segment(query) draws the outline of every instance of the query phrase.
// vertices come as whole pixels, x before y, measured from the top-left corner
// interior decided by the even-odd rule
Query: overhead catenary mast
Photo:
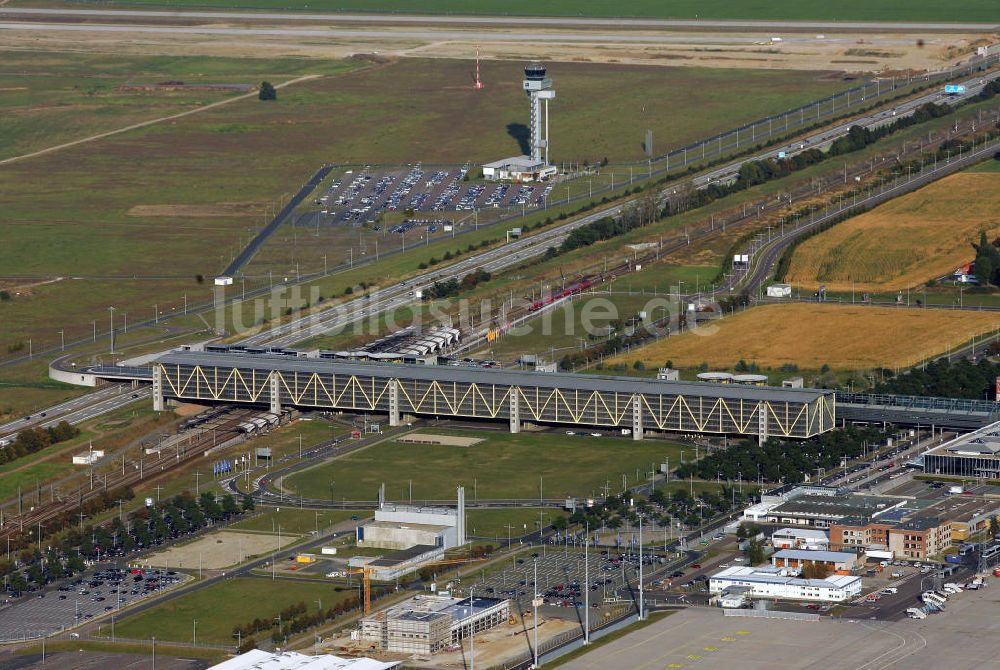
[[[475,73],[474,90],[480,90],[484,88],[481,78],[480,73],[480,60],[479,47],[477,44],[476,49],[476,64]]]

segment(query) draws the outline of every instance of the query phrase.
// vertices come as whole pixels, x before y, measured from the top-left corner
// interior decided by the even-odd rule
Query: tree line
[[[872,392],[877,393],[987,400],[994,398],[996,380],[1000,375],[1000,365],[984,358],[974,363],[964,357],[951,362],[945,359],[939,359],[929,363],[921,369],[914,369],[889,379],[875,386]]]
[[[752,440],[740,441],[726,448],[712,452],[697,462],[681,464],[675,474],[683,480],[690,477],[706,480],[722,479],[733,480],[753,480],[759,477],[769,483],[799,483],[815,475],[820,468],[828,470],[838,467],[843,459],[853,459],[859,457],[869,448],[883,444],[894,434],[891,428],[850,426],[801,441],[782,440],[774,437],[768,439],[763,446]]]
[[[4,447],[0,448],[0,464],[7,463],[40,451],[52,445],[74,438],[80,434],[80,430],[65,421],[60,421],[57,425],[47,428],[39,427],[22,429],[13,441]]]

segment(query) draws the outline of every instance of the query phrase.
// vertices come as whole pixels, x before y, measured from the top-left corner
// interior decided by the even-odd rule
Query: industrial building
[[[820,550],[788,549],[780,549],[771,555],[771,563],[774,567],[795,569],[800,570],[810,564],[827,566],[830,570],[839,574],[848,574],[855,568],[858,562],[858,556],[854,553]]]
[[[798,487],[778,495],[763,495],[761,502],[744,510],[744,518],[763,523],[824,528],[848,518],[861,517],[877,517],[905,504],[907,499],[885,496],[856,494],[832,488],[831,487]]]
[[[993,479],[1000,477],[1000,421],[956,438],[932,449],[923,454],[923,468],[925,473],[931,474]]]
[[[384,662],[369,658],[344,658],[328,654],[314,655],[305,655],[294,651],[268,652],[258,649],[254,649],[210,667],[208,670],[392,670],[403,665],[398,661]]]
[[[419,595],[401,603],[362,618],[361,638],[376,643],[382,651],[419,654],[433,654],[472,635],[507,622],[510,616],[510,601],[484,597],[461,598],[439,595]]]
[[[445,550],[442,546],[426,545],[416,545],[404,550],[393,552],[386,556],[371,557],[359,556],[351,557],[348,561],[348,566],[357,569],[364,568],[369,570],[372,579],[387,581],[398,579],[421,569],[430,563],[444,559]],[[342,573],[334,570],[328,577],[342,577]]]
[[[835,575],[822,579],[804,579],[792,575],[790,570],[785,568],[736,566],[725,569],[709,578],[709,591],[713,594],[720,594],[735,587],[749,587],[753,597],[839,602],[858,596],[861,592],[861,578],[856,576]]]
[[[483,164],[483,178],[492,180],[535,181],[557,174],[557,168],[551,165],[549,158],[549,101],[555,98],[555,91],[551,80],[547,76],[547,69],[541,63],[532,63],[524,68],[523,88],[528,96],[530,105],[529,118],[529,138],[530,156],[517,156]]]
[[[458,508],[436,507],[424,507],[383,503],[375,511],[374,520],[357,528],[357,542],[359,546],[397,550],[407,549],[420,545],[427,545],[449,549],[466,544],[465,521],[464,488],[458,487]]]
[[[1000,517],[1000,501],[990,497],[963,495],[951,495],[937,500],[907,499],[899,507],[873,518],[865,517],[846,518],[830,526],[830,547],[846,550],[863,550],[867,552],[888,552],[895,558],[925,560],[939,555],[954,543],[966,540],[972,535],[988,530],[992,519]]]
[[[776,549],[795,549],[826,550],[829,546],[829,538],[826,532],[821,530],[800,528],[782,528],[773,532],[771,536],[772,545]]]
[[[808,438],[833,429],[836,424],[835,398],[832,391],[666,381],[620,377],[429,365],[363,363],[281,355],[179,351],[160,357],[153,366],[153,407],[162,411],[167,400],[265,405],[275,414],[284,406],[387,414],[389,426],[400,425],[403,415],[495,420],[508,423],[511,432],[519,432],[525,422],[571,426],[591,426],[615,430],[629,429],[634,439],[642,439],[646,430],[755,436],[762,441],[771,436],[783,438]]]
[[[385,503],[384,485],[379,491],[379,504],[375,512],[373,521],[356,528],[356,540],[359,547],[386,549],[389,553],[385,556],[372,557],[358,556],[349,559],[348,565],[353,568],[369,568],[373,578],[381,580],[397,579],[420,569],[429,563],[443,559],[446,550],[461,546],[467,542],[465,526],[465,487],[457,487],[457,508],[441,507],[425,507]]]

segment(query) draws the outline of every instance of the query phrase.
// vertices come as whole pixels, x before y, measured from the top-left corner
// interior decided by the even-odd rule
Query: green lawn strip
[[[542,495],[547,498],[567,496],[592,497],[609,481],[612,493],[621,489],[623,474],[630,486],[636,485],[636,470],[640,481],[645,481],[651,466],[656,468],[667,456],[679,463],[680,445],[656,441],[637,442],[621,438],[525,432],[512,434],[490,431],[468,431],[428,428],[419,432],[427,434],[451,434],[484,438],[484,442],[468,447],[400,443],[390,440],[285,478],[284,486],[306,497],[357,500],[375,500],[379,485],[385,482],[387,500],[408,501],[411,481],[413,499],[452,499],[457,485],[465,485],[467,497],[478,499],[538,497],[541,476]]]
[[[149,639],[155,635],[157,640],[188,642],[192,639],[193,621],[197,620],[198,641],[216,644],[236,644],[232,632],[234,626],[252,621],[256,618],[269,620],[290,605],[304,601],[309,611],[316,611],[318,599],[322,601],[325,610],[354,595],[352,590],[339,590],[332,584],[325,586],[314,581],[286,579],[234,578],[183,594],[142,612],[119,620],[116,625],[116,634],[122,638]]]
[[[258,508],[259,515],[228,526],[228,530],[276,532],[279,525],[282,533],[303,535],[313,531],[321,532],[339,523],[349,520],[354,516],[363,519],[371,515],[371,510],[310,510],[285,507],[278,508]]]
[[[512,508],[482,509],[470,508],[466,514],[466,526],[468,534],[487,539],[497,546],[505,546],[509,536],[513,540],[528,533],[536,531],[540,520],[546,525],[559,516],[568,516],[569,512],[560,509],[546,508]]]

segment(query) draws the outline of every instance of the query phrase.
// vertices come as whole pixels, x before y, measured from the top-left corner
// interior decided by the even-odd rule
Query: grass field
[[[2,282],[17,295],[0,307],[0,348],[34,337],[37,344],[54,342],[63,328],[68,340],[90,333],[95,318],[103,325],[109,304],[128,314],[130,323],[153,316],[154,302],[161,313],[179,313],[185,295],[192,304],[210,301],[210,282],[199,283],[195,276],[213,277],[264,222],[264,209],[292,192],[324,162],[460,162],[492,159],[520,151],[516,136],[527,115],[519,63],[484,63],[484,73],[497,83],[476,96],[461,82],[469,75],[467,62],[411,59],[359,69],[363,61],[228,59],[216,66],[210,58],[143,59],[109,56],[101,60],[124,80],[147,82],[189,78],[200,72],[231,81],[257,80],[267,73],[276,81],[311,72],[328,76],[281,90],[277,103],[244,100],[180,119],[0,168],[0,202],[5,214],[5,242],[0,248],[0,263],[5,275],[38,279]],[[652,128],[662,149],[730,127],[737,121],[780,111],[846,86],[839,78],[819,73],[574,64],[558,66],[559,105],[552,129],[558,160],[638,157],[645,128]],[[27,81],[38,75],[49,84],[16,92],[20,107],[76,104],[65,84],[90,70],[73,62],[73,56],[45,55],[36,67],[27,53],[9,67]],[[113,113],[98,105],[80,112],[80,131],[107,128]],[[35,129],[31,116],[22,114],[8,135],[40,137],[51,122],[41,113]],[[591,92],[598,88],[622,102],[610,108]],[[333,264],[345,253],[341,243],[325,250]]]
[[[1000,219],[996,206],[1000,193],[1000,174],[966,172],[950,176],[839,224],[805,241],[795,251],[785,281],[809,291],[824,283],[832,291],[865,291],[896,290],[917,287],[929,280],[949,275],[958,267],[974,258],[973,242],[978,242],[980,231],[984,229],[992,240],[1000,230]]]
[[[905,13],[899,11],[899,5],[891,0],[844,0],[835,4],[805,3],[788,0],[769,2],[754,0],[736,3],[726,0],[674,0],[668,3],[651,0],[638,0],[625,4],[602,0],[554,0],[545,3],[517,0],[502,2],[494,0],[472,4],[458,0],[436,0],[432,2],[416,0],[283,0],[280,5],[271,0],[175,0],[169,3],[164,0],[117,0],[117,5],[160,5],[169,6],[258,8],[275,10],[296,9],[355,12],[488,15],[625,17],[727,19],[817,20],[838,21],[852,20],[867,21],[988,21],[989,11],[996,8],[990,0],[958,0],[953,3],[942,4],[933,0],[920,0],[907,4]]]
[[[371,515],[370,510],[313,510],[297,509],[284,507],[277,511],[273,508],[263,508],[258,510],[260,515],[238,522],[228,527],[235,530],[254,531],[272,533],[279,525],[282,533],[301,535],[314,531],[322,531],[344,521],[350,520],[354,516],[363,519]]]
[[[379,484],[385,482],[387,500],[408,501],[411,481],[414,499],[453,499],[457,485],[465,485],[467,499],[530,498],[539,496],[540,477],[543,497],[581,496],[591,497],[610,480],[611,492],[620,490],[623,473],[632,486],[636,483],[636,468],[642,481],[651,467],[667,458],[679,463],[680,446],[658,441],[637,442],[613,437],[568,436],[558,433],[531,433],[510,434],[497,431],[467,431],[435,429],[430,432],[486,438],[484,442],[468,448],[383,442],[348,456],[284,478],[284,486],[307,497],[324,499],[331,497],[331,488],[336,499],[375,500]]]
[[[245,84],[255,86],[265,79],[278,83],[300,73],[322,69],[318,64],[302,59],[185,58],[157,56],[125,58],[110,58],[104,54],[6,51],[3,56],[6,66],[0,78],[0,160],[154,118],[173,114],[241,94],[233,91],[183,89],[177,87],[160,90],[122,90],[122,86],[149,86],[166,81],[180,81],[187,85],[226,84]]]
[[[512,526],[509,530],[512,539],[537,530],[540,517],[538,513],[543,512],[542,521],[547,525],[557,516],[565,516],[569,514],[563,510],[532,508],[514,508],[512,509],[471,509],[466,512],[467,519],[466,524],[469,534],[481,537],[492,538],[501,544],[506,544],[508,535],[508,525]]]
[[[197,633],[199,642],[218,644],[236,644],[231,632],[234,626],[252,621],[256,618],[270,619],[290,605],[304,602],[312,612],[317,608],[317,600],[321,599],[324,608],[328,608],[353,594],[352,591],[335,591],[333,586],[314,582],[286,579],[274,581],[263,578],[237,578],[220,582],[174,599],[138,614],[119,620],[116,625],[116,635],[124,638],[148,639],[155,635],[158,641],[192,642],[193,620],[198,620]]]
[[[991,160],[986,162],[982,163],[968,171],[974,173],[996,173],[1000,172],[1000,160]]]
[[[647,368],[658,366],[670,358],[679,367],[695,367],[704,362],[714,368],[730,369],[739,359],[755,363],[764,368],[777,368],[789,361],[807,369],[817,369],[826,364],[835,369],[897,368],[910,366],[927,357],[964,343],[976,335],[1000,328],[1000,314],[984,312],[965,312],[936,309],[904,309],[839,305],[789,304],[755,307],[694,331],[658,341],[617,358],[617,362],[645,361]]]

